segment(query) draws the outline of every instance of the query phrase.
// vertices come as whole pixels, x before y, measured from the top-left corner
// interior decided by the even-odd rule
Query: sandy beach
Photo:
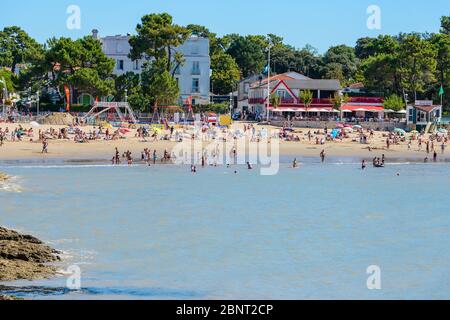
[[[156,141],[152,138],[143,139],[136,136],[137,129],[132,129],[117,140],[106,140],[102,138],[83,143],[75,142],[71,136],[66,140],[49,138],[48,153],[42,154],[42,144],[39,140],[38,130],[45,132],[51,129],[59,130],[68,126],[50,125],[33,126],[33,135],[28,137],[24,136],[22,141],[11,141],[10,136],[0,148],[0,160],[20,160],[41,161],[56,160],[79,161],[99,161],[110,162],[116,147],[122,153],[128,150],[132,153],[133,158],[140,159],[141,153],[145,148],[157,151],[158,157],[161,157],[165,150],[170,152],[176,144],[175,142],[160,139],[170,131],[162,131]],[[407,134],[405,140],[391,145],[388,150],[386,146],[386,136],[390,133],[386,132],[375,131],[373,136],[366,145],[359,142],[359,132],[348,133],[348,137],[341,140],[327,141],[323,144],[317,144],[316,138],[320,139],[325,138],[324,130],[320,130],[320,134],[315,134],[316,129],[296,128],[293,134],[301,141],[288,141],[280,140],[280,155],[287,157],[319,157],[320,151],[325,150],[327,157],[349,157],[369,160],[384,153],[388,159],[405,159],[419,161],[423,161],[425,157],[432,159],[433,153],[427,154],[425,146],[419,149],[417,140],[412,141],[409,149],[408,145],[411,134]],[[0,128],[4,131],[7,127],[10,132],[21,126],[25,130],[32,127],[29,123],[1,123]],[[436,143],[435,147],[439,161],[450,160],[450,156],[446,151],[441,153],[441,143]],[[254,125],[256,132],[263,129],[278,130],[281,128],[269,126]],[[243,130],[245,123],[233,123],[231,130]],[[80,128],[83,132],[98,131],[98,127],[84,126]],[[422,139],[424,145],[430,135],[424,135]],[[311,141],[308,137],[308,132],[311,132]]]

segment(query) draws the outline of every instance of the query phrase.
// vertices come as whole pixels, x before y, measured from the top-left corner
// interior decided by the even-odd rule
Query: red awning
[[[384,110],[384,107],[382,106],[377,106],[359,105],[345,105],[341,107],[342,112],[343,111],[350,111],[355,112],[359,111],[364,112],[380,112]]]
[[[285,112],[331,112],[334,110],[330,107],[320,107],[322,108],[315,107],[311,107],[307,109],[304,107],[293,107],[295,106],[287,107],[288,106],[279,107],[275,108],[271,106],[269,109],[270,111]]]

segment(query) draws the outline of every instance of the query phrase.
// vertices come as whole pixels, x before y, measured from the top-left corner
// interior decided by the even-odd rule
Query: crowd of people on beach
[[[156,127],[143,125],[128,128],[122,127],[114,129],[111,125],[83,126],[80,121],[74,125],[53,127],[44,127],[30,124],[27,129],[25,124],[15,124],[14,128],[8,127],[2,128],[0,123],[0,148],[8,142],[40,142],[42,146],[42,153],[49,153],[49,142],[57,140],[79,143],[87,143],[99,141],[109,141],[128,140],[134,138],[145,143],[152,143],[160,141],[182,142],[186,140],[196,140],[208,143],[234,141],[242,139],[258,143],[264,141],[270,144],[274,140],[283,141],[289,143],[299,143],[320,146],[320,155],[321,162],[325,162],[328,145],[336,143],[349,142],[367,145],[367,151],[383,150],[389,152],[394,146],[405,145],[409,151],[424,152],[426,157],[422,161],[427,162],[431,159],[438,162],[438,152],[444,155],[450,136],[442,132],[430,134],[415,132],[408,134],[400,132],[384,132],[376,134],[373,129],[364,129],[359,126],[348,127],[344,126],[339,129],[295,129],[288,126],[272,131],[265,127],[250,123],[246,123],[240,127],[217,127],[204,123],[194,126],[176,126]],[[141,161],[150,164],[156,164],[157,159],[167,163],[182,156],[165,150],[161,156],[156,156],[156,150],[151,151],[150,148],[145,148],[141,153]],[[220,150],[214,150],[209,154],[196,155],[202,165],[218,165]],[[120,156],[115,155],[112,160],[112,164],[119,164],[123,158],[128,165],[133,163],[132,153],[128,150]],[[373,166],[378,167],[384,167],[385,163],[384,157],[373,157]],[[232,157],[236,158],[236,150],[232,150]],[[295,158],[293,166],[298,168],[298,163]],[[418,149],[413,148],[415,143]],[[367,166],[363,162],[362,167]]]

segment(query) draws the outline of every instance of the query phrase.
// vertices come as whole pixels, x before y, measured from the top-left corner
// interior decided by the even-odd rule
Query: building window
[[[244,84],[244,93],[248,93],[249,91],[250,85],[251,84],[247,82],[245,83]]]
[[[413,109],[409,109],[409,122],[413,122]]]
[[[283,99],[287,99],[291,97],[287,91],[283,89],[280,89],[279,91],[278,89],[276,95]]]
[[[193,78],[192,81],[192,93],[199,93],[199,79],[197,78]]]
[[[117,70],[124,70],[124,60],[117,60]]]
[[[181,73],[180,69],[180,65],[178,65],[175,69],[174,74],[176,75],[180,75]]]
[[[192,70],[192,74],[195,75],[200,75],[200,65],[199,61],[194,61],[193,63]]]
[[[135,61],[133,61],[133,69],[135,70],[139,70],[139,61],[137,60]]]

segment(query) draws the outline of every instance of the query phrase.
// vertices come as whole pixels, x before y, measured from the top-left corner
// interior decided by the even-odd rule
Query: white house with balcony
[[[192,97],[192,104],[210,104],[210,71],[211,67],[209,47],[209,39],[193,36],[183,44],[173,50],[183,53],[185,62],[175,72],[175,78],[179,85],[181,97],[179,98],[184,101]],[[134,61],[129,58],[131,47],[129,43],[130,35],[125,35],[107,36],[99,39],[97,30],[93,30],[93,36],[101,41],[103,46],[103,52],[110,58],[114,59],[116,62],[114,73],[118,76],[128,72],[141,73],[145,60],[138,60]]]

